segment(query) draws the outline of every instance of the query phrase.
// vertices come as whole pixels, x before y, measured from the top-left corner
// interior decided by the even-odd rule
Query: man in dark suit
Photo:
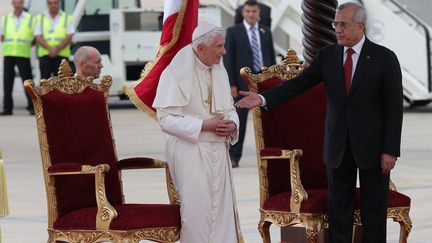
[[[271,8],[268,6],[262,3],[258,3],[259,7],[260,14],[259,15],[259,24],[261,24],[269,28],[271,28]],[[235,14],[234,23],[235,25],[238,24],[242,23],[244,19],[243,16],[243,5],[242,5],[238,7],[237,6]]]
[[[403,110],[403,101],[401,71],[397,57],[391,50],[373,43],[365,37],[366,12],[361,5],[348,2],[338,7],[333,25],[335,29],[338,45],[331,45],[320,49],[309,67],[297,77],[259,95],[251,92],[240,92],[245,98],[237,103],[236,107],[247,108],[262,105],[270,108],[301,93],[322,81],[326,85],[327,97],[327,108],[324,144],[324,161],[327,167],[328,187],[328,208],[331,243],[352,242],[352,231],[357,168],[360,176],[362,234],[363,242],[374,243],[385,243],[388,193],[390,172],[394,167],[400,152],[401,133]]]
[[[248,0],[243,4],[242,14],[244,19],[242,23],[233,26],[227,29],[225,45],[226,53],[223,60],[229,77],[231,88],[231,94],[236,102],[239,97],[238,91],[247,91],[248,87],[240,75],[240,69],[244,67],[250,67],[255,73],[260,72],[261,66],[270,66],[275,64],[275,55],[272,36],[270,29],[264,25],[258,24],[258,20],[260,13],[259,4],[254,0]],[[238,142],[230,147],[230,155],[233,168],[238,167],[238,163],[241,157],[247,121],[248,109],[236,109],[240,120],[239,137]]]

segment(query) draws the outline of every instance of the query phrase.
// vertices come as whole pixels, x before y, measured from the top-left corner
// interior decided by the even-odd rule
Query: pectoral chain
[[[200,90],[201,99],[203,102],[204,107],[209,108],[209,112],[211,113],[212,97],[212,82],[210,79],[210,84],[206,83],[208,87],[207,88],[207,99],[204,99],[203,92],[203,90],[201,86],[200,78],[199,78],[196,70],[194,66],[194,68],[195,76],[197,80]]]

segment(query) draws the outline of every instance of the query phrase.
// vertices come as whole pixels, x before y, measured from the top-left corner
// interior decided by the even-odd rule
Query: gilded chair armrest
[[[82,170],[83,165],[79,163],[67,162],[65,163],[60,163],[53,165],[51,165],[48,169],[49,176],[50,175],[63,175],[72,173],[76,174],[76,173],[80,174]]]
[[[389,180],[389,190],[393,191],[397,191],[397,188],[393,181],[390,179]]]
[[[169,171],[169,168],[167,163],[163,161],[155,159],[143,157],[134,157],[136,158],[131,158],[120,160],[118,163],[118,167],[120,170],[137,169],[161,168],[165,169],[167,188],[168,195],[170,204],[180,204],[180,198],[176,189]]]
[[[289,150],[285,150],[281,148],[272,147],[270,148],[265,148],[260,151],[261,160],[262,159],[289,159],[291,155],[291,151]]]
[[[98,173],[98,171],[102,170],[102,173],[108,172],[110,168],[108,164],[101,164],[94,166],[89,165],[85,165],[78,163],[70,162],[66,162],[64,163],[60,163],[53,165],[51,165],[48,169],[48,174],[51,175],[61,175],[82,174],[94,174]]]
[[[110,168],[108,164],[100,164],[95,166],[87,165],[83,165],[79,163],[72,163],[60,163],[53,165],[48,168],[48,174],[51,176],[74,175],[93,174],[95,175],[95,191],[97,206],[96,225],[96,229],[101,230],[108,230],[113,219],[117,217],[117,212],[108,201],[106,196],[105,183],[105,173],[109,171]]]
[[[303,186],[301,182],[300,171],[299,166],[300,158],[303,152],[301,149],[287,150],[279,148],[266,148],[262,150],[261,149],[260,154],[261,158],[270,161],[276,159],[289,159],[290,163],[290,176],[291,190],[290,207],[291,211],[297,213],[300,211],[301,203],[307,199],[308,195]]]
[[[135,157],[133,158],[129,158],[118,161],[118,167],[120,170],[137,169],[158,168],[166,168],[167,166],[166,162],[165,162],[151,158],[143,157]]]

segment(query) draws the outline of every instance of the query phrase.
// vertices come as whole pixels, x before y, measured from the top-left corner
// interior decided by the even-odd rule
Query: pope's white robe
[[[226,72],[221,64],[208,67],[199,61],[193,53],[192,47],[188,46],[181,50],[162,74],[153,106],[157,109],[158,120],[162,129],[166,134],[166,142],[165,153],[170,172],[180,196],[181,204],[181,223],[180,242],[185,243],[230,243],[243,242],[240,231],[232,181],[231,166],[228,151],[228,142],[233,143],[237,141],[238,130],[229,138],[220,137],[211,132],[201,131],[203,120],[208,119],[216,115],[223,115],[225,119],[233,120],[238,128],[239,124],[237,115],[229,92],[230,88]],[[212,94],[212,105],[207,104],[209,87]]]

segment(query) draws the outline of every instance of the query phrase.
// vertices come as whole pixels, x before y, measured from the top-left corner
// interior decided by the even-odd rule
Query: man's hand
[[[387,174],[394,168],[396,161],[396,157],[388,154],[383,153],[381,156],[381,164],[382,172],[383,174]]]
[[[238,90],[236,86],[231,86],[231,95],[234,99],[235,98],[239,96]]]
[[[253,92],[240,91],[239,94],[245,97],[243,98],[235,104],[235,107],[238,108],[251,108],[262,105],[262,101],[259,95]]]
[[[58,56],[59,51],[57,47],[51,47],[47,50],[49,51],[49,56],[52,58],[54,58]]]

